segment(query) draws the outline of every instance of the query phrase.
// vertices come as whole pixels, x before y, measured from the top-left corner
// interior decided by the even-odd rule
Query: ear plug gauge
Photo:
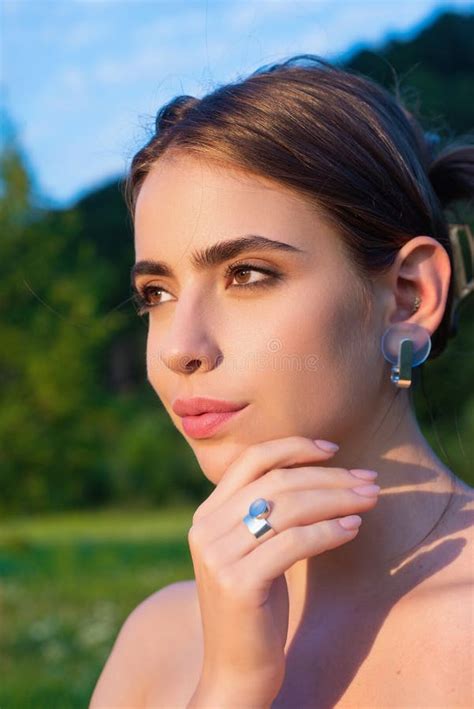
[[[407,388],[411,385],[412,377],[412,368],[418,366],[427,359],[431,349],[431,340],[429,332],[423,327],[413,323],[399,323],[388,328],[382,336],[381,347],[384,358],[392,364],[391,373],[391,380],[397,387]]]

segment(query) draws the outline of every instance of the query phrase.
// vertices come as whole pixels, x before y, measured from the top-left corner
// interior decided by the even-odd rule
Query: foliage
[[[457,135],[472,131],[474,126],[474,104],[471,100],[474,66],[474,44],[472,40],[474,28],[474,14],[461,14],[449,11],[443,13],[433,22],[424,28],[411,40],[390,40],[378,51],[363,49],[347,60],[347,65],[352,69],[369,76],[393,91],[397,90],[409,109],[418,113],[426,130],[439,131],[443,136]]]
[[[118,632],[130,611],[154,591],[175,581],[192,577],[192,565],[185,536],[191,523],[193,506],[148,513],[116,509],[93,513],[75,513],[44,515],[39,518],[13,517],[0,529],[0,614],[2,619],[0,639],[0,663],[2,667],[2,681],[0,685],[0,706],[10,709],[33,707],[83,708],[88,706],[93,689]]]
[[[199,500],[208,495],[212,487],[202,474],[186,442],[173,425],[145,377],[146,321],[138,318],[130,302],[129,272],[134,260],[132,229],[118,181],[91,192],[69,210],[55,211],[40,207],[30,168],[7,116],[2,116],[5,138],[0,157],[0,383],[3,405],[0,411],[0,513],[14,514],[97,506],[112,502],[155,507],[179,500]],[[471,89],[474,66],[474,15],[444,14],[409,42],[391,41],[377,52],[361,50],[346,63],[393,89],[393,67],[400,77],[401,93],[413,105],[421,104],[424,129],[438,128],[456,134],[472,128],[474,121]],[[416,401],[421,426],[435,450],[459,476],[473,484],[472,457],[474,444],[468,435],[473,423],[473,303],[464,309],[461,331],[446,353],[425,367],[425,384],[429,405],[418,391]]]

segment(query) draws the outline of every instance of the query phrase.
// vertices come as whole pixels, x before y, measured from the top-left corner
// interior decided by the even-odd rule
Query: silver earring
[[[386,329],[381,340],[381,349],[385,359],[393,365],[391,369],[391,380],[397,387],[406,388],[410,387],[412,380],[412,368],[418,366],[426,360],[431,350],[431,338],[429,332],[423,327],[414,323],[405,322],[396,324]]]
[[[421,299],[419,295],[417,294],[415,297],[411,314],[412,314],[416,313],[419,308],[421,304]]]

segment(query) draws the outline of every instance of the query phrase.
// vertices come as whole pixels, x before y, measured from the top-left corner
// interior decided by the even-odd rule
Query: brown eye
[[[159,304],[165,302],[167,298],[163,299],[163,294],[167,294],[166,290],[160,287],[156,286],[148,286],[143,289],[143,294],[146,304],[150,305]]]
[[[143,315],[149,312],[154,307],[168,301],[164,300],[161,294],[171,295],[166,290],[158,286],[147,286],[134,289],[133,299],[137,308],[137,315]],[[156,303],[155,293],[160,294]]]
[[[258,272],[254,269],[245,268],[235,269],[233,277],[237,280],[240,285],[247,285],[249,282],[249,275],[253,272]]]
[[[238,282],[234,285],[230,286],[234,288],[249,289],[269,286],[273,284],[282,277],[280,274],[269,269],[253,266],[249,264],[234,264],[228,268],[225,275]],[[251,277],[252,272],[259,275],[256,277]]]

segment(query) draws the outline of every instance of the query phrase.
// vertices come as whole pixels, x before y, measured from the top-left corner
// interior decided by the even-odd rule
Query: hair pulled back
[[[299,54],[281,62],[261,67],[247,77],[218,87],[200,99],[185,95],[177,96],[158,111],[153,137],[134,155],[125,184],[125,199],[133,220],[138,192],[151,167],[168,150],[182,150],[274,180],[306,196],[337,228],[361,278],[365,280],[390,268],[400,248],[415,235],[427,235],[436,239],[447,251],[454,274],[454,265],[446,208],[457,200],[472,199],[474,192],[474,146],[456,138],[441,148],[438,136],[424,133],[419,123],[396,96],[369,78],[339,67],[315,55]],[[439,355],[456,329],[453,307],[454,285],[452,276],[443,320],[432,336],[431,359]]]

